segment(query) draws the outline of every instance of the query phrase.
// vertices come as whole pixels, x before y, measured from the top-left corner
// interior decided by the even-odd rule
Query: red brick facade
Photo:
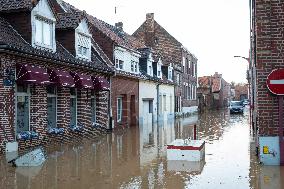
[[[234,100],[240,101],[241,100],[248,99],[248,85],[246,84],[237,84],[237,86],[236,84],[234,88],[235,90],[235,95]]]
[[[256,87],[257,94],[256,99],[257,121],[259,136],[279,136],[278,127],[279,120],[278,101],[278,97],[270,92],[269,91],[266,85],[266,80],[268,75],[272,70],[284,67],[284,53],[283,46],[284,40],[283,36],[284,20],[284,2],[275,0],[266,1],[260,0],[255,0],[255,7],[254,5],[255,16],[253,22],[255,25],[255,32],[254,34],[256,38],[255,43],[256,58],[255,62],[256,68]],[[252,56],[253,60],[255,58]]]
[[[23,149],[41,144],[50,141],[50,139],[54,138],[47,133],[47,95],[46,86],[32,84],[30,87],[30,129],[38,133],[40,138],[25,141],[19,140],[19,148]],[[15,86],[3,86],[3,78],[0,77],[0,100],[1,104],[0,115],[1,116],[0,123],[0,151],[3,151],[6,141],[13,141],[15,138],[15,95]],[[97,76],[104,76],[103,75],[78,68],[66,66],[31,58],[27,58],[4,53],[0,54],[1,64],[1,74],[5,68],[15,69],[15,64],[32,64],[47,68],[58,69],[68,71],[75,71],[81,73]],[[70,125],[70,89],[64,87],[58,88],[57,99],[57,127],[66,129],[63,136],[65,139],[74,138],[77,134],[70,131],[69,127]],[[91,90],[83,89],[78,91],[77,121],[84,125],[84,134],[89,134],[93,135],[97,131],[92,128],[90,107],[91,101]],[[96,115],[96,123],[103,127],[108,128],[108,91],[100,91],[96,93],[96,104],[97,108]]]
[[[138,103],[139,98],[138,94],[139,90],[139,80],[137,79],[133,79],[121,76],[117,76],[112,78],[111,99],[112,97],[112,109],[114,124],[117,127],[138,126],[139,106],[139,101]],[[117,99],[118,97],[122,97],[123,104],[122,105],[122,121],[118,123],[117,120]]]

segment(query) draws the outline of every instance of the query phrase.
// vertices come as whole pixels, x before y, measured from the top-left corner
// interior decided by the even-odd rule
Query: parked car
[[[242,102],[240,101],[231,101],[230,103],[229,110],[230,108],[230,113],[243,113],[244,109],[244,106]]]
[[[245,99],[242,101],[243,105],[248,105],[249,104],[249,100],[247,99]]]

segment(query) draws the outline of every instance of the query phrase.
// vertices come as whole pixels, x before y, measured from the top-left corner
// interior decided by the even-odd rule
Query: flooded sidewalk
[[[1,157],[0,166],[0,189],[74,189],[131,188],[194,188],[198,189],[217,188],[231,189],[236,188],[244,189],[248,188],[257,189],[264,189],[268,188],[281,189],[281,180],[284,170],[279,167],[264,167],[259,165],[255,155],[254,144],[251,138],[249,128],[248,111],[243,115],[230,115],[228,111],[216,111],[214,112],[207,112],[201,115],[194,115],[188,118],[156,124],[148,124],[117,131],[113,133],[94,139],[77,139],[77,142],[66,144],[57,144],[51,147],[46,147],[47,155],[47,161],[41,166],[29,168],[23,167],[13,167],[6,163],[5,157]],[[198,138],[205,141],[205,160],[199,162],[177,161],[167,161],[166,150],[166,145],[178,138],[184,138],[193,137],[195,123],[197,127]]]

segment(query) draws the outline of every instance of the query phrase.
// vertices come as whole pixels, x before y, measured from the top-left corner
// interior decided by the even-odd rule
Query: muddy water
[[[241,188],[264,189],[268,188],[281,189],[281,178],[284,174],[280,167],[265,167],[259,165],[254,154],[253,141],[250,136],[247,111],[244,115],[230,115],[226,110],[216,112],[207,112],[201,115],[196,115],[189,118],[176,120],[175,122],[160,123],[156,125],[148,124],[115,132],[97,139],[88,140],[78,139],[75,143],[56,145],[46,148],[48,159],[41,167],[27,168],[15,168],[7,164],[3,156],[0,162],[0,189],[55,189],[132,188],[194,188],[199,189],[206,188],[222,188],[226,189]],[[198,138],[206,141],[206,153],[205,160],[200,162],[172,161],[167,161],[166,154],[166,145],[177,138],[186,138],[194,136],[193,125],[197,124]]]

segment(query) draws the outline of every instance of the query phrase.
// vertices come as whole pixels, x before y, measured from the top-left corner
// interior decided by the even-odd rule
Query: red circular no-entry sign
[[[284,95],[284,69],[275,69],[268,75],[267,80],[267,86],[270,91],[274,94],[279,95]]]

